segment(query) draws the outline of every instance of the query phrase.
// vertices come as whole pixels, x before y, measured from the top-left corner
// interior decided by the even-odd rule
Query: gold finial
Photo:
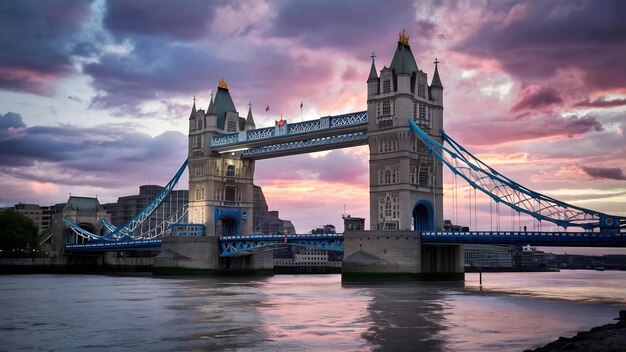
[[[408,46],[409,45],[409,41],[410,37],[408,34],[407,36],[404,29],[400,34],[399,32],[399,43],[403,44]]]
[[[228,85],[227,82],[223,79],[225,78],[221,78],[218,85],[218,88],[228,89]]]

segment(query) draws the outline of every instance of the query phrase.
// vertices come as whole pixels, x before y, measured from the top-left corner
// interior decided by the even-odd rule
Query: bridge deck
[[[622,232],[549,232],[491,231],[475,231],[471,232],[421,232],[420,236],[423,244],[476,244],[499,245],[523,245],[577,247],[626,247],[626,233]],[[336,251],[343,251],[343,233],[335,234],[303,234],[279,235],[227,236],[219,237],[220,249],[220,256],[245,255],[256,251],[269,249],[282,244],[303,246]],[[148,240],[92,241],[80,244],[69,244],[65,246],[66,251],[73,252],[137,250],[161,247],[161,239],[151,239]]]

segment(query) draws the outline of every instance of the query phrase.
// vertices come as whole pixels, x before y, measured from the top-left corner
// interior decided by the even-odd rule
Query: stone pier
[[[240,274],[273,275],[273,255],[271,251],[261,252],[244,256],[219,258],[219,244],[216,236],[182,237],[172,236],[163,238],[160,254],[154,260],[153,273],[157,275],[183,275]]]
[[[463,263],[463,248],[459,245],[422,245],[419,232],[411,231],[347,231],[344,235],[344,259],[342,263],[342,281],[347,282],[405,281],[430,280],[464,280]]]

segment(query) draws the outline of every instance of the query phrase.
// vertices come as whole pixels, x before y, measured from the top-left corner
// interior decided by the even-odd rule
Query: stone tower
[[[253,191],[254,161],[241,159],[239,151],[216,153],[211,150],[211,141],[213,136],[225,133],[237,133],[255,126],[250,106],[247,118],[240,117],[233,102],[226,82],[221,79],[214,98],[212,96],[207,110],[196,110],[195,100],[189,119],[189,210],[188,215],[190,223],[204,224],[207,236],[252,234],[253,228]]]
[[[410,130],[408,119],[412,119],[427,133],[440,143],[443,117],[443,89],[435,60],[435,70],[430,87],[427,81],[427,74],[418,68],[409,43],[409,36],[403,31],[399,36],[397,47],[390,66],[382,69],[378,76],[373,55],[370,73],[367,81],[368,93],[368,140],[370,151],[370,230],[441,230],[443,220],[442,163],[428,152],[424,145]]]

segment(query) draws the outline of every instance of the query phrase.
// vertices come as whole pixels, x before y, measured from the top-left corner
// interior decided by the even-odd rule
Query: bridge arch
[[[426,200],[419,200],[414,204],[412,212],[413,226],[413,231],[435,231],[434,208],[431,202]]]

